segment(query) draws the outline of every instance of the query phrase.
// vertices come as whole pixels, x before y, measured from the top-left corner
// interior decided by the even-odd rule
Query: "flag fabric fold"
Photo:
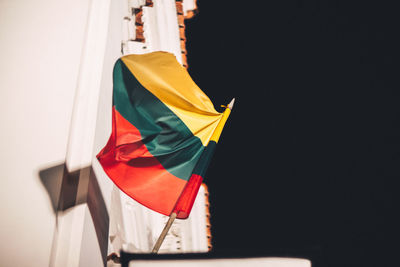
[[[211,101],[192,80],[184,67],[179,64],[174,55],[166,52],[154,52],[149,54],[125,56],[117,60],[114,67],[113,80],[112,132],[106,146],[98,153],[97,158],[108,176],[123,192],[148,208],[165,215],[169,215],[183,205],[183,212],[178,213],[178,218],[184,219],[188,216],[204,174],[199,171],[208,168],[204,155],[208,153],[206,148],[218,132],[225,113],[220,113],[215,110]],[[177,199],[187,199],[182,202]],[[192,178],[195,174],[199,177]]]

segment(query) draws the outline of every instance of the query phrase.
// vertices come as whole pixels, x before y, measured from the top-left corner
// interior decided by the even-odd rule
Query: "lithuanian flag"
[[[177,213],[177,218],[183,219],[188,217],[214,148],[230,111],[229,107],[222,113],[217,112],[210,100],[192,80],[184,67],[179,64],[174,55],[166,52],[154,52],[149,54],[124,56],[117,61],[114,67],[113,82],[112,132],[107,144],[97,156],[105,172],[122,191],[143,205],[155,211],[168,216],[173,212]]]

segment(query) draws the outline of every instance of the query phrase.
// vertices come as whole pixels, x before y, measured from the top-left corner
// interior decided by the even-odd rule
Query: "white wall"
[[[0,184],[0,236],[1,240],[0,257],[0,266],[49,266],[53,235],[55,227],[55,214],[48,194],[39,177],[40,171],[64,162],[65,158],[72,110],[87,22],[89,0],[73,0],[67,1],[41,0],[32,1],[12,0],[0,0],[0,121],[1,125],[0,154],[1,175]]]

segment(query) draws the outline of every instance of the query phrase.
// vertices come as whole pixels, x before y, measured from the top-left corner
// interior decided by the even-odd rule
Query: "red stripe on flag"
[[[155,157],[153,157],[141,140],[141,136],[139,130],[124,118],[118,111],[113,108],[113,127],[111,136],[106,146],[97,156],[105,172],[122,191],[143,205],[153,210],[169,216],[176,203],[176,202],[187,182],[173,175],[166,170]]]
[[[173,212],[177,214],[177,218],[180,219],[184,219],[188,218],[200,187],[203,180],[201,176],[196,174],[192,174],[186,186],[174,208]]]

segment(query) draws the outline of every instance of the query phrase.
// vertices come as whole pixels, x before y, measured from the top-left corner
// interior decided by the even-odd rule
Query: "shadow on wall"
[[[53,210],[56,215],[56,227],[58,227],[58,220],[59,212],[72,208],[77,205],[86,203],[88,206],[96,233],[104,264],[106,265],[109,225],[109,216],[101,190],[94,172],[91,166],[89,166],[73,172],[68,172],[65,164],[60,164],[55,166],[48,168],[39,171],[39,177],[48,194]]]

